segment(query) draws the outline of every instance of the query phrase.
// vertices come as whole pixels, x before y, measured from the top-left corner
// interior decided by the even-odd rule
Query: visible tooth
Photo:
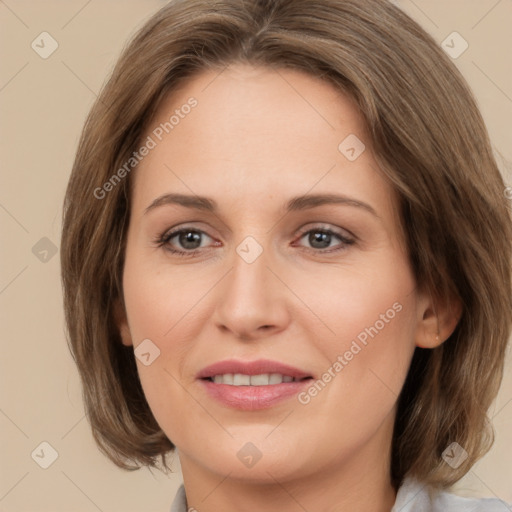
[[[290,376],[284,376],[278,373],[273,373],[271,374],[262,374],[250,376],[243,374],[222,374],[213,376],[213,382],[217,384],[223,384],[239,386],[257,386],[272,385],[291,382],[297,380]]]
[[[250,377],[250,384],[253,386],[257,386],[268,385],[269,383],[269,374],[261,374],[259,375],[254,375]]]
[[[271,373],[269,377],[269,384],[279,384],[283,382],[283,378],[282,374],[276,373]]]
[[[237,386],[244,385],[250,385],[250,382],[251,378],[249,375],[239,374],[234,374],[233,377],[233,385],[239,385]]]

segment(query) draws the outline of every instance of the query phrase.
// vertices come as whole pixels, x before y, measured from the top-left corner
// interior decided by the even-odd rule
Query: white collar
[[[512,505],[496,498],[463,498],[444,491],[433,490],[429,494],[429,488],[425,485],[410,477],[406,477],[398,491],[395,503],[390,512],[510,512],[512,509]],[[188,512],[187,508],[188,506],[186,498],[185,490],[183,483],[179,488],[171,507],[170,512]]]

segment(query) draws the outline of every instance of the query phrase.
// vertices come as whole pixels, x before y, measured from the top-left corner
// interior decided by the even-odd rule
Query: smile
[[[232,374],[233,373],[220,374],[206,379],[217,384],[224,384],[234,386],[265,386],[300,381],[305,379],[302,378],[296,378],[291,376],[278,373],[269,373],[254,375],[250,375],[239,373]]]

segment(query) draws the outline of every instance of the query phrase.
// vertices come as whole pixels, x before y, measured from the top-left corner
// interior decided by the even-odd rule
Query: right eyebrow
[[[146,214],[152,210],[163,205],[176,204],[189,208],[193,208],[205,211],[214,212],[218,210],[217,204],[214,200],[206,197],[172,193],[168,193],[158,197],[145,209],[144,214]]]

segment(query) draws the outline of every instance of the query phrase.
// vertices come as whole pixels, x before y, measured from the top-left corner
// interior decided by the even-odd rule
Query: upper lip
[[[307,377],[311,377],[311,375],[297,368],[272,360],[259,359],[252,361],[229,360],[219,361],[204,368],[197,374],[196,378],[201,379],[213,377],[216,375],[231,374],[236,374],[255,375],[277,373],[297,379],[301,379]]]

